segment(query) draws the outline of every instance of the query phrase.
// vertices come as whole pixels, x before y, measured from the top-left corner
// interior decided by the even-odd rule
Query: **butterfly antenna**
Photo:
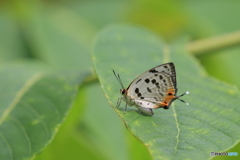
[[[179,100],[187,105],[189,105],[189,103],[188,103],[178,97],[181,97],[185,95],[185,94],[189,94],[189,91],[186,92],[179,96],[177,96],[177,100],[178,98]]]
[[[115,76],[122,88],[123,90],[124,88],[124,86],[118,73],[117,75],[113,69],[113,72]]]

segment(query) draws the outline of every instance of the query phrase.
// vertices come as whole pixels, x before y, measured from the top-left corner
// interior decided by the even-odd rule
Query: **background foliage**
[[[101,1],[78,1],[74,0],[68,1],[42,1],[18,0],[6,1],[2,0],[0,4],[0,70],[1,82],[0,97],[1,101],[0,112],[1,120],[8,106],[7,100],[14,101],[14,94],[8,95],[20,91],[19,86],[25,86],[32,75],[43,73],[42,82],[49,82],[50,86],[56,86],[69,97],[62,103],[64,112],[60,117],[55,118],[54,114],[43,114],[51,119],[44,123],[50,124],[50,136],[44,141],[38,135],[30,141],[37,149],[23,156],[20,149],[18,154],[14,155],[15,159],[32,158],[37,160],[46,159],[140,159],[151,159],[149,152],[145,146],[139,141],[125,128],[124,124],[108,103],[92,70],[92,65],[90,54],[94,38],[100,30],[111,24],[121,23],[136,24],[150,30],[160,37],[167,43],[172,43],[183,37],[188,37],[189,41],[193,41],[236,31],[240,28],[240,23],[238,19],[240,2],[233,0],[194,1],[186,0],[179,1],[175,0],[165,1],[146,0],[134,1],[107,0]],[[240,88],[240,77],[238,66],[240,47],[235,46],[223,50],[219,50],[195,56],[208,75],[231,84]],[[240,145],[236,146],[228,151],[240,153]],[[39,93],[40,89],[34,90],[34,86],[26,91]],[[23,121],[27,120],[25,114],[17,113]],[[18,147],[26,148],[22,141],[17,141]],[[4,155],[3,146],[1,141],[0,157]],[[50,87],[48,92],[40,93],[46,96],[52,91]],[[0,129],[1,133],[6,130],[1,123]],[[228,159],[228,157],[217,157],[213,159]],[[14,137],[18,140],[22,138],[18,134]],[[39,100],[39,96],[34,96],[35,102]],[[16,108],[22,110],[21,105],[16,105]],[[77,83],[79,92],[76,97],[77,89]],[[28,103],[27,98],[22,100]],[[229,157],[233,160],[238,157]],[[114,52],[108,56],[114,56]],[[11,131],[11,125],[7,128]]]

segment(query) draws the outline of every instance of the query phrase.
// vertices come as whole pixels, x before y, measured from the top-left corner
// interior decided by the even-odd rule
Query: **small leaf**
[[[27,53],[26,49],[24,48],[24,44],[23,40],[19,35],[19,24],[16,20],[15,22],[14,19],[11,15],[11,11],[2,5],[1,4],[0,17],[0,60],[1,62],[9,60],[17,59],[18,58],[22,58],[26,57]]]
[[[156,36],[150,32],[140,28],[128,26],[117,25],[109,27],[100,33],[96,39],[94,44],[92,57],[94,66],[105,94],[110,103],[126,124],[127,128],[139,139],[147,146],[154,159],[209,159],[212,151],[218,152],[227,150],[237,144],[240,139],[240,109],[238,105],[240,102],[240,92],[234,87],[207,76],[203,69],[198,65],[196,61],[185,52],[185,41],[179,41],[171,45],[166,45]],[[119,73],[126,88],[128,84],[139,75],[145,71],[151,68],[167,62],[174,62],[176,67],[178,90],[179,94],[189,90],[190,94],[182,98],[191,105],[187,106],[179,101],[175,101],[171,106],[169,110],[159,109],[154,109],[154,116],[150,117],[141,115],[137,113],[137,109],[128,107],[126,114],[123,113],[124,105],[122,104],[119,109],[116,106],[117,100],[120,96],[119,92],[120,86],[112,73],[112,69]]]
[[[23,65],[18,65],[3,67],[0,70],[1,79],[0,80],[1,85],[0,92],[0,159],[8,160],[13,159],[15,160],[28,159],[33,157],[43,149],[53,138],[63,120],[71,106],[74,97],[77,91],[78,78],[74,74],[58,73],[46,73],[45,70],[35,66],[36,65],[22,64]]]

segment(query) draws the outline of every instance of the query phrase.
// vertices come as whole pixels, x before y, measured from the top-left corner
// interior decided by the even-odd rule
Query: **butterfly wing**
[[[155,67],[145,72],[134,80],[129,86],[127,90],[128,90],[128,96],[132,97],[135,101],[136,105],[146,108],[156,108],[163,107],[167,110],[171,103],[171,102],[176,99],[176,94],[177,90],[176,85],[176,75],[175,68],[174,64],[171,62],[169,63],[163,64]]]

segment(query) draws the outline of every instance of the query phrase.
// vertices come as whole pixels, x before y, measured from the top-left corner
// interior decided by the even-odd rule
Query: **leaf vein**
[[[6,144],[7,147],[10,153],[11,157],[12,160],[13,160],[13,154],[12,149],[10,144],[2,132],[0,132],[0,136]]]
[[[196,119],[194,120],[197,120],[205,125],[210,126],[208,127],[216,130],[214,131],[217,131],[229,137],[232,141],[231,144],[233,142],[233,138],[229,135],[221,130],[220,130],[215,127],[213,126],[215,125],[210,125],[207,123],[203,121],[202,120],[195,117],[194,117],[183,115],[180,116]]]
[[[56,106],[53,100],[43,94],[39,93],[40,92],[30,91],[37,95],[38,99],[42,98],[41,101],[42,102],[45,102],[43,101],[44,99],[46,104],[47,104],[53,108],[60,117],[61,115],[61,114],[57,107]]]
[[[14,122],[17,124],[18,127],[19,125],[20,129],[24,135],[26,139],[28,146],[28,153],[30,156],[31,152],[31,143],[28,135],[26,130],[24,126],[21,122],[21,121],[16,118],[17,117],[12,116],[10,117],[13,121]]]
[[[46,124],[42,119],[40,115],[37,111],[38,110],[36,110],[28,104],[27,103],[23,103],[23,107],[24,105],[29,111],[30,109],[30,113],[31,111],[35,117],[36,116],[38,120],[39,120],[43,127],[47,135],[47,137],[51,137],[50,136],[49,130]]]

